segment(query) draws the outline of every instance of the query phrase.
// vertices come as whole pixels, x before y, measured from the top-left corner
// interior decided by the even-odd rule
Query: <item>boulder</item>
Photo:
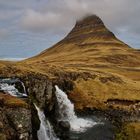
[[[70,123],[67,121],[59,121],[58,126],[59,124],[60,129],[62,129],[64,131],[69,131],[70,129]]]

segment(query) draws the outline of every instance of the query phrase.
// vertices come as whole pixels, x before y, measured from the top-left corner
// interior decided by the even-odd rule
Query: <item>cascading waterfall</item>
[[[27,95],[26,89],[24,84],[21,80],[20,82],[23,88],[25,96],[26,95]]]
[[[23,82],[18,79],[12,79],[8,78],[6,79],[1,79],[0,82],[0,90],[4,91],[6,93],[12,95],[10,96],[21,97],[27,97],[27,95],[25,87]],[[19,92],[20,91],[16,88],[16,84],[18,81],[21,85],[23,89],[23,93]]]
[[[74,108],[74,106],[68,98],[66,94],[60,89],[59,88],[58,86],[55,86],[56,90],[56,95],[58,107],[57,114],[58,112],[58,121],[68,121],[70,123],[71,129],[72,131],[79,132],[84,132],[88,129],[86,128],[89,128],[96,124],[97,123],[92,120],[87,119],[79,118],[75,115]]]
[[[40,128],[37,133],[38,139],[41,140],[59,140],[56,136],[53,130],[51,124],[50,126],[50,122],[46,119],[44,114],[43,111],[42,111],[34,104],[36,109],[38,113],[39,121],[40,119]]]

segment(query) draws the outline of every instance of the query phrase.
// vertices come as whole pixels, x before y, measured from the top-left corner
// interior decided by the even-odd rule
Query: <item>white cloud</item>
[[[104,22],[110,30],[117,34],[122,34],[127,37],[128,33],[134,36],[140,36],[140,20],[139,16],[140,10],[140,4],[139,0],[23,0],[0,0],[0,30],[4,28],[8,30],[12,34],[13,29],[16,33],[25,32],[28,34],[29,32],[35,35],[36,33],[47,34],[53,38],[56,34],[56,33],[60,33],[64,34],[68,33],[75,24],[76,20],[89,13],[97,14]],[[4,38],[1,36],[5,36],[3,31],[0,31],[0,38]],[[47,39],[46,35],[44,38]]]
[[[35,9],[25,10],[25,13],[21,20],[21,23],[24,28],[28,30],[35,31],[62,30],[62,32],[64,28],[69,27],[69,28],[75,23],[76,19],[78,19],[86,14],[91,13],[99,15],[111,30],[118,31],[119,28],[128,27],[133,32],[140,30],[140,21],[139,17],[140,7],[139,0],[119,0],[115,1],[109,0],[53,0],[49,0],[41,5],[39,6],[37,10]]]
[[[99,15],[110,29],[116,32],[117,32],[119,28],[124,28],[128,27],[128,31],[139,34],[140,30],[140,20],[139,16],[140,10],[140,4],[139,0],[105,0],[29,0],[4,0],[0,0],[0,21],[7,19],[11,19],[11,21],[13,17],[17,17],[17,19],[13,19],[19,21],[19,24],[21,24],[24,30],[41,32],[48,31],[56,31],[58,30],[63,32],[64,31],[68,28],[70,29],[77,19],[78,19],[88,13],[93,13]]]
[[[57,13],[49,12],[49,11],[45,13],[38,12],[34,10],[27,10],[27,11],[21,21],[21,24],[23,28],[28,30],[35,31],[42,31],[46,30],[45,31],[50,29],[50,30],[54,29],[52,30],[59,30],[60,26],[62,29],[61,25],[67,25],[67,20],[64,19],[61,14]]]

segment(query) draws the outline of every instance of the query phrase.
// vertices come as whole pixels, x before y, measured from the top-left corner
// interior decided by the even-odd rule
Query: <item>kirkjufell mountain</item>
[[[112,32],[108,30],[101,19],[95,15],[94,15],[84,18],[77,22],[75,26],[65,38],[52,47],[44,51],[40,54],[32,59],[32,58],[26,61],[28,62],[36,60],[33,63],[41,61],[46,61],[47,64],[57,64],[62,66],[67,67],[71,65],[75,65],[75,67],[79,65],[92,65],[92,66],[97,64],[100,65],[104,65],[109,66],[115,64],[116,66],[118,65],[131,67],[136,66],[140,66],[139,57],[140,59],[139,51],[133,49],[115,37],[115,36]]]
[[[20,62],[16,62],[0,61],[0,77],[15,77],[21,79],[25,85],[26,90],[31,102],[35,102],[39,107],[45,111],[50,112],[54,111],[55,102],[55,98],[54,94],[56,85],[66,93],[74,105],[76,111],[83,112],[89,110],[94,110],[104,112],[113,118],[118,118],[123,120],[121,121],[127,121],[135,119],[140,115],[139,109],[140,99],[140,51],[133,48],[121,41],[105,26],[103,22],[99,17],[95,15],[91,15],[80,20],[76,22],[75,26],[65,38],[50,48],[45,50],[38,55]],[[13,106],[9,97],[3,95],[3,106],[9,106]],[[28,103],[19,102],[18,98],[17,105],[13,107],[21,106],[27,109]],[[37,119],[33,119],[32,121],[37,121]],[[32,111],[33,115],[36,111]],[[36,125],[36,130],[38,128]]]

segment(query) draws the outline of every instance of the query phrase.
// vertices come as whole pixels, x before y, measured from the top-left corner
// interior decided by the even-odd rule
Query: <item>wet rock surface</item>
[[[69,131],[70,129],[70,123],[67,121],[59,121],[58,123],[58,127],[63,131]]]
[[[53,105],[54,104],[52,100],[53,100],[53,95],[52,90],[53,92],[52,88],[53,90],[52,82],[48,77],[41,75],[36,75],[30,74],[25,77],[21,77],[22,81],[23,80],[26,87],[27,93],[29,94],[31,102],[37,102],[37,103],[40,107],[41,108],[45,109],[46,107],[46,110],[50,111],[52,109]]]

